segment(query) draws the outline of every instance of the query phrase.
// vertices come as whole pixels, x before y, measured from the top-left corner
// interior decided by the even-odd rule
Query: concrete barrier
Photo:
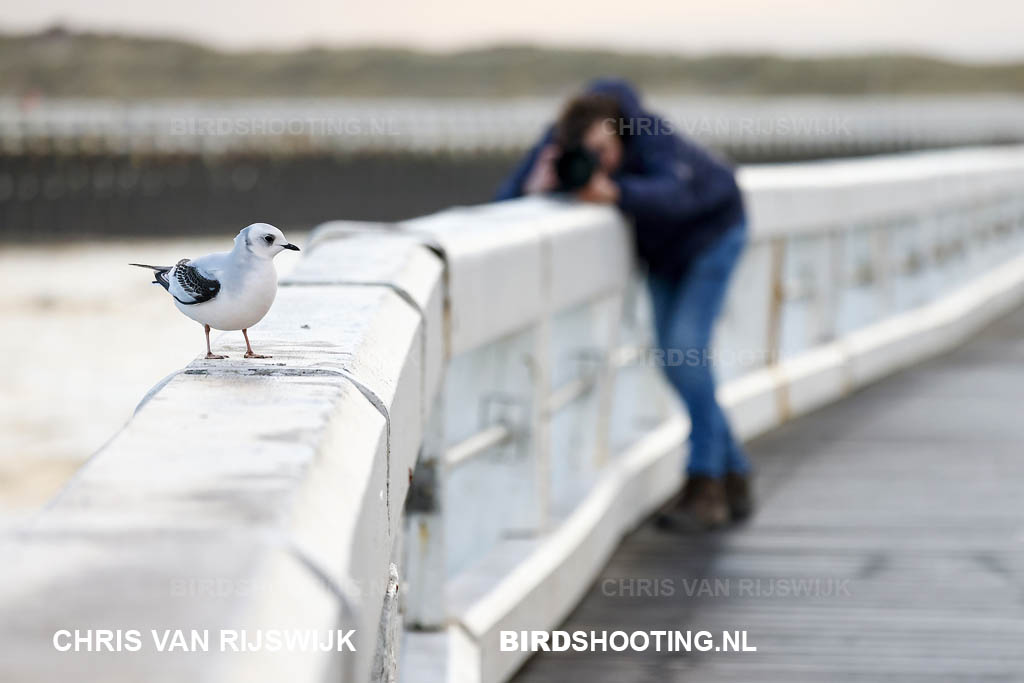
[[[540,198],[496,205],[454,209],[399,225],[332,223],[318,229],[258,333],[272,360],[242,360],[240,340],[227,335],[217,343],[233,357],[220,363],[197,359],[156,389],[131,420],[36,519],[5,540],[2,635],[13,654],[0,663],[3,680],[394,681],[399,660],[404,680],[503,681],[517,669],[525,655],[499,652],[500,630],[554,627],[574,605],[621,538],[677,487],[687,423],[650,353],[649,310],[630,255],[629,229],[615,210]],[[743,170],[741,177],[752,215],[752,241],[729,298],[718,338],[723,399],[743,437],[756,435],[893,371],[950,347],[1024,299],[1024,149],[1013,148]],[[356,652],[234,652],[217,646],[220,631],[355,632]],[[139,652],[63,652],[54,648],[55,632],[137,628],[146,644]],[[150,629],[209,630],[211,651],[154,653]]]
[[[359,256],[345,268],[324,267],[331,246],[314,249],[280,290],[273,310],[260,325],[260,338],[275,358],[248,362],[231,334],[219,342],[232,358],[226,361],[196,360],[160,388],[139,410],[128,426],[91,459],[57,500],[11,541],[11,579],[4,581],[5,635],[21,655],[4,663],[5,680],[124,680],[309,680],[382,678],[373,667],[380,623],[398,552],[404,502],[422,435],[426,391],[442,364],[440,337],[441,261],[429,250],[407,240],[374,239],[352,248]],[[283,653],[262,655],[171,653],[59,653],[51,645],[56,629],[129,629],[249,629],[356,629],[356,652]],[[427,311],[437,327],[425,325]]]
[[[477,325],[454,344],[445,389],[444,443],[457,445],[458,463],[436,487],[433,528],[445,529],[428,543],[408,545],[419,583],[407,593],[417,618],[406,638],[406,681],[504,681],[516,671],[527,655],[499,650],[500,631],[553,628],[568,615],[622,537],[670,495],[680,483],[682,448],[689,425],[661,380],[657,361],[641,354],[639,364],[615,366],[616,349],[650,342],[649,317],[643,291],[621,262],[604,261],[587,249],[583,235],[556,236],[547,226],[565,220],[561,206],[526,199],[514,206],[459,209],[407,223],[405,227],[438,237],[474,234],[474,240],[456,244],[486,265],[465,266],[470,254],[448,262],[454,293],[463,268],[476,275],[461,296],[469,298],[486,286],[483,272],[495,274],[498,306],[482,311],[479,299],[463,305],[453,293],[453,315],[468,309]],[[739,433],[748,439],[897,370],[949,348],[1024,299],[1024,201],[1024,150],[1016,149],[911,154],[898,157],[743,169],[739,176],[751,214],[751,243],[727,302],[715,349],[725,380],[721,395]],[[601,367],[612,367],[612,380],[594,384],[591,398],[580,397],[575,427],[607,438],[559,439],[559,416],[532,414],[525,427],[506,413],[487,414],[488,389],[530,416],[530,406],[571,388],[581,353],[597,353]],[[547,359],[527,383],[491,372],[495,366],[514,366],[517,353]],[[622,226],[603,235],[597,228],[609,218],[587,206],[590,239],[622,249]],[[560,293],[545,282],[567,271],[584,294],[562,304],[541,305]],[[508,425],[508,442],[483,441],[478,463],[465,455],[475,430],[492,431]],[[584,483],[581,490],[558,484],[558,459],[573,460],[568,472]],[[447,605],[421,610],[415,596],[443,592]],[[578,257],[552,268],[543,254],[560,250]],[[504,250],[515,251],[522,270],[500,260]],[[457,417],[467,412],[483,415],[478,423]],[[510,461],[528,473],[517,481]],[[486,485],[492,481],[503,481],[502,491]]]

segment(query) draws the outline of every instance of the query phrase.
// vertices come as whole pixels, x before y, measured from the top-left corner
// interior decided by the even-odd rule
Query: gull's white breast
[[[238,330],[250,328],[260,321],[269,310],[276,296],[277,284],[277,275],[271,260],[254,263],[252,267],[215,274],[222,287],[215,297],[209,301],[192,305],[185,305],[175,300],[176,307],[189,318],[218,330]]]

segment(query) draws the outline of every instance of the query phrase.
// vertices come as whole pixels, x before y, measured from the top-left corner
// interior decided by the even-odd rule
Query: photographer
[[[616,205],[633,223],[637,254],[647,265],[658,343],[667,357],[684,358],[682,363],[665,365],[665,373],[686,404],[691,420],[690,452],[684,488],[661,515],[661,523],[692,530],[708,530],[748,516],[752,510],[749,463],[716,399],[714,375],[709,361],[712,328],[723,303],[730,277],[746,242],[746,224],[741,195],[731,169],[692,142],[674,133],[671,123],[643,109],[634,90],[623,81],[601,80],[567,103],[560,117],[501,187],[496,199],[508,199],[532,193],[566,192],[583,201]]]

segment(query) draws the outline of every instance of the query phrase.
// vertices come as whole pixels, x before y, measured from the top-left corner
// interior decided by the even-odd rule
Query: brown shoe
[[[724,526],[729,520],[730,511],[727,501],[723,480],[701,475],[694,475],[688,477],[679,495],[664,508],[657,518],[657,525],[663,528],[698,532],[711,530]]]
[[[735,473],[728,473],[725,478],[724,486],[731,520],[735,522],[742,521],[750,517],[754,509],[751,480],[749,476]]]

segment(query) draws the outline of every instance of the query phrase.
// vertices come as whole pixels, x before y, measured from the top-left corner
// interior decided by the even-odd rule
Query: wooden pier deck
[[[759,513],[747,525],[704,537],[683,537],[659,531],[649,522],[626,539],[583,602],[562,627],[567,630],[670,630],[745,631],[757,652],[658,653],[654,652],[540,653],[525,665],[515,680],[519,683],[604,682],[871,681],[1024,681],[1024,308],[1003,319],[955,351],[898,374],[815,413],[794,421],[748,445],[759,472]]]

